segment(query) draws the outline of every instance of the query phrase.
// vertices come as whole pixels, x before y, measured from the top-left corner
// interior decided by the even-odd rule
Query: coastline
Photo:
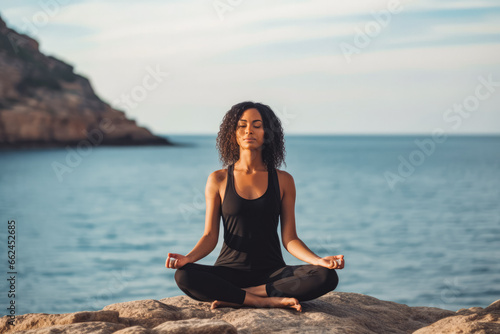
[[[0,317],[0,334],[9,333],[102,333],[156,333],[267,333],[271,332],[296,333],[415,333],[419,334],[460,332],[467,333],[479,333],[500,332],[500,299],[485,308],[477,307],[459,310],[455,312],[433,307],[413,307],[356,293],[334,291],[313,300],[301,302],[304,311],[298,312],[290,309],[268,308],[218,308],[211,311],[209,302],[200,302],[186,296],[169,297],[158,300],[150,299],[111,304],[98,311],[85,311],[61,314],[31,313],[15,316],[15,325],[9,325],[9,316]]]

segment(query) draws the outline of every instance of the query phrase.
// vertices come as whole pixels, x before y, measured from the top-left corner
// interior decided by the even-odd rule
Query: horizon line
[[[432,137],[434,135],[431,133],[288,133],[284,136],[382,136],[407,136],[428,136]],[[500,133],[442,133],[448,137],[489,137],[496,137],[500,136]],[[156,133],[156,135],[161,136],[217,136],[217,133],[208,133],[194,132],[192,133]]]

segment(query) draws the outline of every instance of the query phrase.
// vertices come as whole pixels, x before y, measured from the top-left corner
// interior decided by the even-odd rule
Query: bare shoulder
[[[208,176],[206,188],[207,194],[211,194],[212,196],[219,195],[220,195],[220,190],[224,188],[227,176],[227,169],[221,169],[213,172]]]
[[[213,172],[208,176],[207,185],[209,184],[213,186],[220,186],[225,180],[227,176],[227,169],[220,169]]]
[[[285,193],[292,193],[292,195],[295,191],[295,185],[294,180],[292,175],[286,171],[282,170],[276,169],[278,177],[278,181],[281,195],[280,193],[281,199]]]
[[[286,185],[287,184],[289,185],[294,183],[294,180],[292,175],[286,171],[282,170],[276,169],[278,176],[280,184],[284,183],[282,184]]]

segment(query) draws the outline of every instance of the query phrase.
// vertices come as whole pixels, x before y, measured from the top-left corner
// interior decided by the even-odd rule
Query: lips
[[[246,138],[243,140],[248,141],[253,141],[256,139],[254,138]]]

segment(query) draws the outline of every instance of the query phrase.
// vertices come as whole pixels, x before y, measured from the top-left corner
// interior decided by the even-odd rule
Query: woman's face
[[[236,140],[240,147],[249,149],[253,148],[257,148],[262,146],[264,142],[264,130],[262,117],[257,109],[252,108],[245,111],[241,116],[238,122],[236,130]]]

